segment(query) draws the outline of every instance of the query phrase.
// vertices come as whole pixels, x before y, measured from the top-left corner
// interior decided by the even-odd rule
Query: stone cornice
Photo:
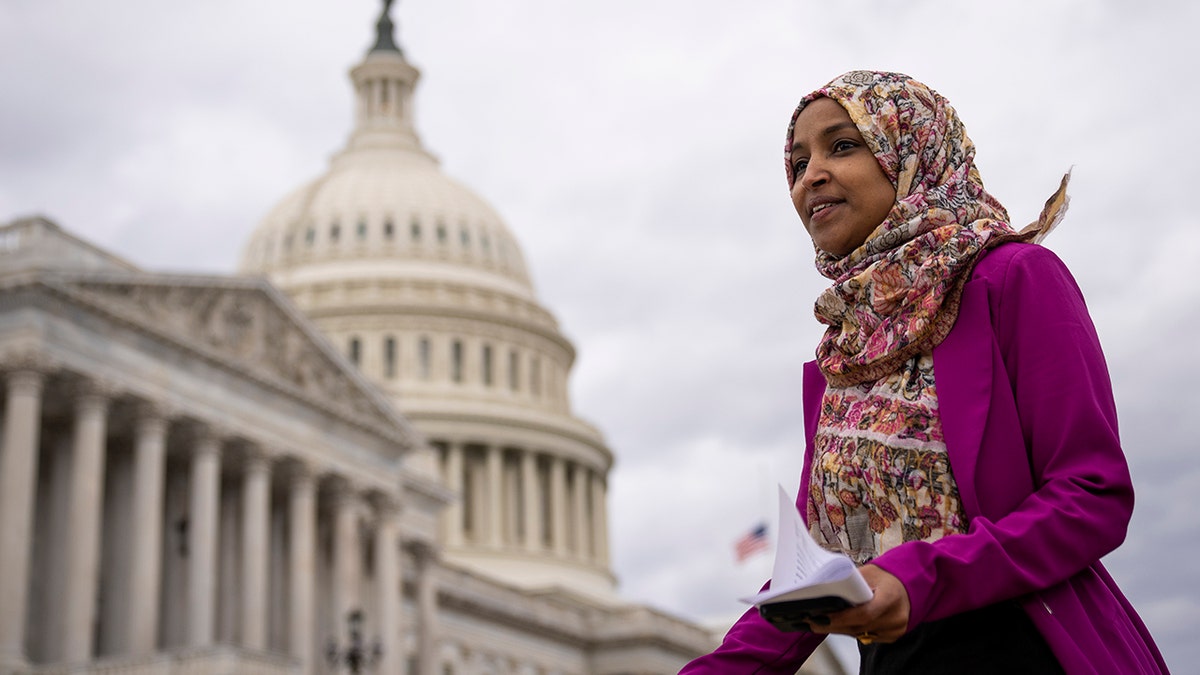
[[[44,273],[26,281],[60,299],[93,309],[125,325],[195,354],[207,362],[312,407],[330,412],[348,424],[386,438],[407,451],[424,442],[419,433],[395,411],[388,400],[362,377],[302,316],[283,295],[263,279],[178,275],[106,273]]]
[[[311,306],[305,312],[315,321],[353,316],[359,317],[400,316],[406,317],[437,318],[477,322],[490,325],[499,325],[542,338],[562,350],[566,355],[567,366],[572,365],[577,354],[574,346],[559,330],[556,321],[551,317],[545,323],[519,318],[499,310],[485,308],[459,307],[411,302],[376,302],[339,305],[335,307]]]
[[[514,587],[503,585],[493,580],[480,578],[465,569],[449,566],[443,563],[437,567],[439,606],[450,611],[456,611],[481,619],[489,619],[578,647],[586,647],[591,640],[589,615],[595,608],[544,596],[535,596]]]
[[[307,312],[315,320],[353,316],[382,316],[427,317],[469,321],[490,325],[501,325],[522,332],[538,336],[560,348],[568,355],[568,365],[572,364],[576,354],[573,344],[554,327],[548,327],[531,322],[514,319],[509,315],[484,309],[462,308],[414,304],[379,304],[370,305],[348,306],[333,308],[314,307]]]
[[[453,409],[437,410],[432,407],[408,411],[409,416],[419,422],[446,422],[460,426],[473,423],[502,427],[506,429],[522,429],[567,438],[594,449],[605,459],[605,470],[612,468],[614,456],[601,437],[588,425],[587,430],[595,432],[590,434],[564,424],[558,424],[549,416],[542,419],[534,419],[522,416],[518,417],[500,410],[493,413],[479,412],[468,409]]]
[[[452,611],[461,611],[475,617],[486,618],[595,651],[619,650],[624,648],[649,646],[684,655],[696,656],[710,651],[717,646],[705,630],[680,618],[640,605],[622,603],[617,605],[598,604],[564,589],[556,589],[554,593],[531,592],[479,577],[464,569],[443,563],[437,568],[439,606]]]
[[[639,605],[631,605],[606,613],[596,615],[590,633],[594,638],[599,649],[615,649],[649,645],[696,655],[710,651],[716,646],[708,632],[696,625],[654,609]]]

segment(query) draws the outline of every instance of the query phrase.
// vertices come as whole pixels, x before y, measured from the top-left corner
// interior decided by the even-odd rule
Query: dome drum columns
[[[555,454],[505,446],[443,441],[434,443],[442,448],[442,474],[444,484],[461,497],[444,512],[443,535],[448,549],[526,555],[583,564],[606,569],[608,564],[605,471]]]

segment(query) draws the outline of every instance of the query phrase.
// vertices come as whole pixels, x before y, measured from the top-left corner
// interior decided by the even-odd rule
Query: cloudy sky
[[[732,541],[771,511],[775,483],[795,490],[801,459],[800,370],[820,334],[810,309],[824,282],[812,269],[812,251],[787,197],[780,155],[787,118],[800,96],[845,70],[862,67],[905,71],[929,83],[954,102],[978,146],[983,177],[1020,225],[1032,220],[1066,168],[1074,167],[1071,214],[1048,243],[1074,270],[1098,325],[1116,385],[1122,431],[1140,497],[1128,540],[1106,560],[1177,670],[1200,661],[1200,587],[1193,572],[1200,549],[1200,462],[1192,422],[1199,407],[1200,231],[1188,199],[1197,192],[1199,139],[1190,126],[1200,102],[1195,76],[1200,5],[1187,2],[1128,3],[1103,0],[1045,0],[996,3],[873,0],[714,2],[710,0],[401,0],[393,12],[406,55],[424,72],[416,103],[418,131],[449,173],[473,187],[499,210],[523,245],[540,295],[580,350],[571,385],[576,411],[602,428],[617,455],[610,500],[615,564],[625,595],[696,620],[725,622],[770,570],[765,556],[740,566],[732,559]],[[350,131],[352,104],[347,72],[371,43],[376,0],[209,0],[205,2],[6,0],[0,3],[0,221],[37,212],[151,270],[233,272],[242,244],[272,204],[296,185],[321,173]]]

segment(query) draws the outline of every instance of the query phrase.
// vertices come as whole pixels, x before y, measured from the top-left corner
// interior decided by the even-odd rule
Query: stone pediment
[[[188,347],[237,371],[362,423],[378,428],[392,435],[402,434],[405,447],[414,444],[414,431],[392,406],[352,365],[338,354],[325,339],[280,292],[264,280],[223,277],[195,277],[141,273],[132,275],[62,275],[50,283],[75,299],[98,308],[129,323]]]

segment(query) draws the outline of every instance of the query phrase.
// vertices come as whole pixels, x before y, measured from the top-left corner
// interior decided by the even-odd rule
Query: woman
[[[817,250],[817,270],[834,282],[816,301],[816,316],[828,327],[805,374],[806,455],[797,504],[818,543],[854,558],[875,595],[868,603],[810,622],[810,631],[781,633],[750,610],[731,628],[718,650],[685,666],[685,674],[793,673],[829,632],[858,637],[864,673],[1166,673],[1166,667],[1146,628],[1098,560],[1122,542],[1134,503],[1131,482],[1117,433],[1115,407],[1101,348],[1077,285],[1057,257],[1034,243],[1060,219],[1066,204],[1065,179],[1037,222],[1019,233],[1009,226],[1007,212],[985,189],[973,161],[974,148],[949,102],[927,86],[897,73],[850,71],[802,99],[787,130],[786,169],[793,202]]]

